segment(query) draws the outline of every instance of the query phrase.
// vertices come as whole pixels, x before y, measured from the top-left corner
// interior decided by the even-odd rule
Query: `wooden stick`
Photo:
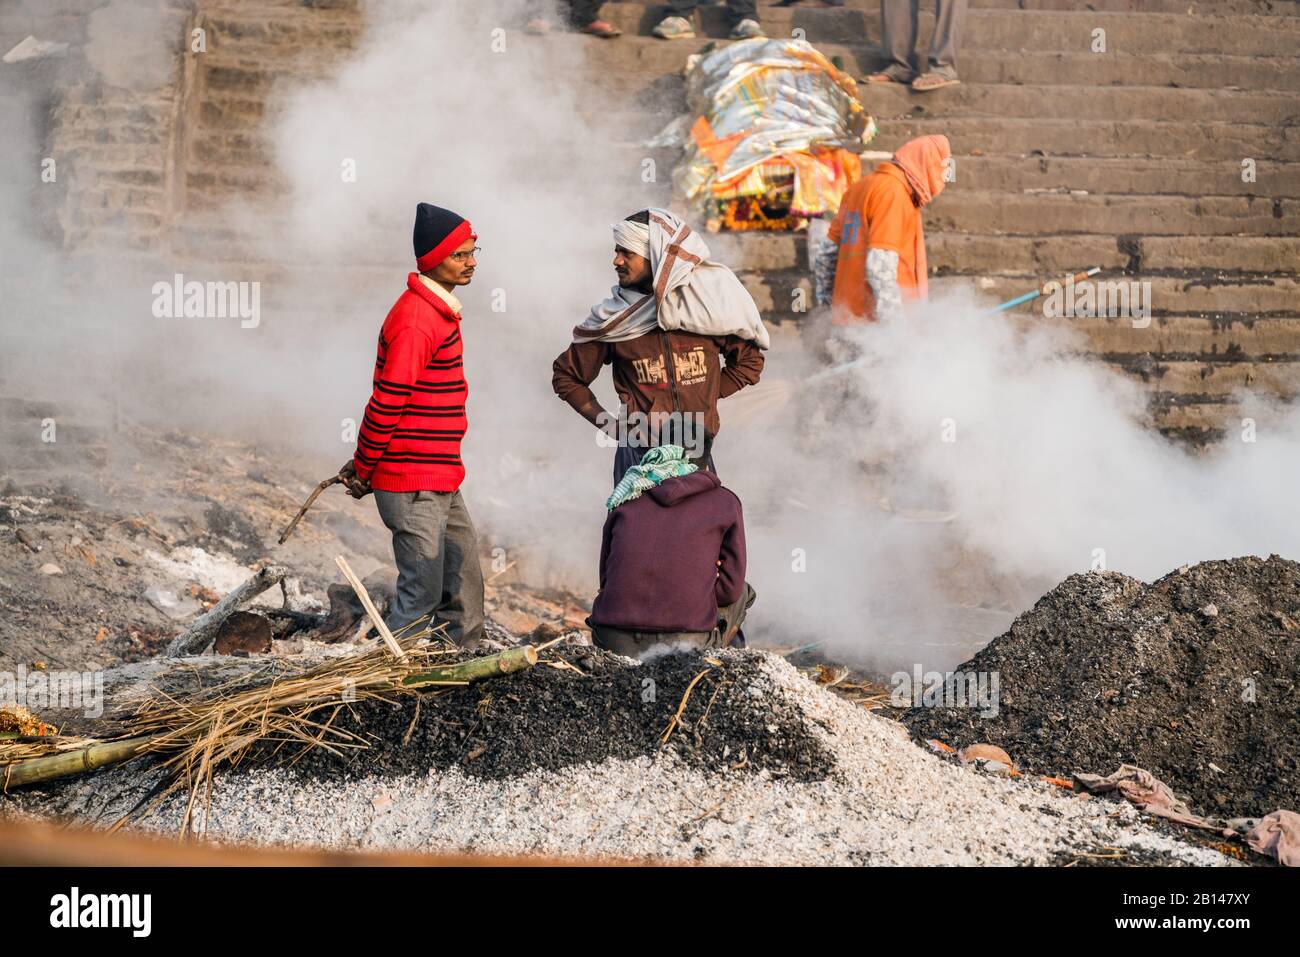
[[[288,572],[285,566],[272,564],[264,567],[244,583],[221,599],[213,608],[192,623],[190,628],[172,640],[165,652],[166,658],[194,654],[201,654],[215,638],[217,631],[225,620],[242,605],[282,580]]]
[[[405,657],[406,653],[397,642],[376,609],[364,586],[351,569],[343,556],[339,555],[334,559],[361,602],[366,612],[392,654],[399,658]]]
[[[680,702],[676,712],[671,718],[667,727],[661,738],[661,745],[666,745],[673,733],[680,723],[681,716],[696,684],[711,670],[712,666],[708,669],[703,670],[696,675],[689,684]]]
[[[406,687],[418,686],[426,684],[458,683],[469,683],[524,670],[535,665],[538,659],[536,649],[530,645],[525,645],[492,655],[473,659],[461,663],[438,667],[427,671],[408,676],[400,683]]]
[[[109,765],[123,762],[135,756],[146,742],[150,741],[150,736],[142,736],[118,741],[102,742],[68,752],[13,763],[0,769],[0,783],[3,789],[51,780],[97,769]]]
[[[341,483],[342,479],[337,475],[319,482],[297,513],[284,529],[278,540],[278,544],[283,545],[307,511],[324,490],[334,484]]]

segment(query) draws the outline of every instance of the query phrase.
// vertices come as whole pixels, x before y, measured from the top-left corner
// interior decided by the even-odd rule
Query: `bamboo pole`
[[[462,663],[443,666],[408,676],[401,681],[403,687],[413,687],[428,684],[463,683],[467,684],[501,675],[526,670],[538,661],[536,649],[531,645],[524,645],[489,656],[472,659]]]
[[[0,782],[6,792],[9,787],[42,782],[85,772],[125,761],[136,756],[152,736],[142,736],[118,741],[101,742],[79,749],[59,754],[25,760],[5,766],[0,774]]]
[[[362,583],[352,570],[343,556],[339,555],[334,559],[361,602],[369,618],[380,634],[389,650],[399,659],[405,657],[406,653],[398,643],[379,614]]]
[[[0,794],[9,788],[43,782],[87,772],[129,760],[141,752],[145,745],[157,738],[165,739],[176,732],[165,730],[158,733],[114,741],[100,742],[58,754],[23,760],[0,766]],[[407,689],[439,685],[466,685],[506,674],[522,671],[536,664],[539,655],[533,645],[525,645],[495,654],[410,675],[399,681],[397,687]],[[160,744],[159,751],[172,750],[170,744]],[[216,728],[207,732],[216,737]]]

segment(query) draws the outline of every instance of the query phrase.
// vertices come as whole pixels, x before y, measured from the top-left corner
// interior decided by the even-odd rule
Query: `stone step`
[[[963,48],[958,61],[964,82],[1096,86],[1172,86],[1192,88],[1236,88],[1259,91],[1300,89],[1300,59],[1296,55],[1269,57],[1262,56],[1159,53],[1112,53],[1019,51],[1011,58],[1005,52]],[[619,79],[683,74],[689,57],[716,45],[710,40],[664,42],[651,37],[629,36],[612,43],[598,43],[566,36],[532,40],[552,49],[554,56],[581,56],[589,68],[600,73],[604,82]],[[878,46],[855,38],[843,42],[811,38],[817,48],[856,78],[883,67],[885,60]],[[859,87],[863,95],[880,87]]]
[[[1259,56],[1295,56],[1300,28],[1300,17],[1237,15],[1225,16],[1071,10],[969,9],[960,41],[962,50],[981,50],[1069,52],[1091,53],[1096,29],[1104,30],[1106,52],[1169,54],[1173,52]],[[798,35],[813,42],[878,42],[880,37],[879,7],[846,9],[777,8],[759,5],[759,20],[771,37]],[[646,35],[661,18],[665,7],[638,3],[606,3],[601,16],[632,34]],[[696,32],[707,38],[724,39],[730,29],[722,6],[699,7],[696,17]],[[925,50],[934,25],[933,12],[924,9],[919,19],[918,46]]]
[[[1251,197],[1111,196],[1003,193],[956,189],[946,192],[926,209],[926,223],[929,230],[1029,236],[1072,232],[1180,236],[1229,235],[1292,236],[1300,219],[1300,199],[1278,199]]]
[[[860,93],[864,107],[879,120],[916,116],[973,118],[983,116],[999,122],[1016,118],[1036,118],[1045,115],[1069,117],[1077,121],[1127,119],[1203,123],[1293,125],[1300,121],[1300,105],[1294,92],[1264,93],[1160,87],[1027,86],[965,83],[959,86],[922,95],[898,84],[868,86]]]
[[[1295,276],[1269,277],[1216,276],[1208,274],[1204,277],[1134,276],[1101,276],[1095,282],[1094,293],[1105,297],[1105,290],[1121,283],[1149,305],[1151,315],[1196,315],[1231,318],[1293,315],[1295,311],[1300,282]],[[761,312],[772,321],[800,321],[812,304],[811,280],[805,270],[742,272],[738,274]],[[990,308],[1033,290],[1044,281],[1044,276],[934,276],[930,283],[930,295],[935,298],[946,292],[964,292]],[[1017,307],[1026,315],[1044,315],[1045,298]],[[1149,284],[1138,288],[1135,283]]]
[[[1150,275],[1165,272],[1246,273],[1295,276],[1300,270],[1300,237],[1180,237],[1092,235],[1062,235],[1031,238],[927,231],[927,252],[931,269],[940,274],[1038,276],[1045,280],[1097,265],[1109,271],[1135,268]],[[805,269],[807,261],[807,244],[803,233],[722,233],[705,235],[712,257],[739,271]]]
[[[978,151],[986,154],[1082,156],[1126,156],[1171,157],[1209,161],[1229,160],[1238,164],[1244,157],[1292,162],[1300,161],[1300,129],[1266,125],[1155,121],[1132,119],[1077,121],[1065,119],[1016,119],[997,121],[983,118],[913,119],[884,121],[871,149],[890,150],[914,137],[938,132],[948,135],[958,156]]]
[[[246,162],[259,164],[272,162],[273,150],[271,142],[260,129],[223,130],[219,128],[201,127],[190,136],[193,153],[189,161],[189,166],[201,168],[208,163],[224,164],[234,157],[246,157]]]
[[[1226,161],[1239,165],[1243,158],[1300,163],[1300,127],[1238,123],[1199,123],[1192,119],[1182,122],[1131,119],[1091,120],[958,117],[954,118],[911,118],[880,121],[878,135],[866,149],[888,151],[917,136],[938,133],[947,135],[958,158],[969,155],[1111,157],[1172,157],[1183,160]],[[620,145],[640,145],[682,114],[669,110],[596,112],[583,109],[578,115],[594,129],[605,130],[608,143]]]
[[[68,188],[67,197],[71,208],[94,208],[102,210],[130,210],[147,211],[162,214],[168,200],[168,195],[162,184],[146,184],[126,183],[100,170],[80,171]]]
[[[1300,67],[1295,56],[1272,57],[1240,55],[1113,53],[1103,57],[1090,53],[1072,53],[1023,51],[1010,58],[1002,53],[962,50],[959,62],[962,79],[983,83],[1058,84],[1109,86],[1170,86],[1194,88],[1297,91],[1300,87]]]
[[[974,10],[1019,10],[1076,12],[1083,11],[1166,13],[1186,15],[1255,15],[1300,16],[1300,0],[968,0],[968,8]],[[843,6],[848,9],[875,12],[879,10],[879,0],[845,0]],[[275,0],[280,3],[289,3],[295,0]]]
[[[1147,297],[1151,314],[1220,316],[1236,318],[1291,315],[1296,311],[1297,295],[1300,291],[1300,278],[1293,276],[1264,277],[1218,276],[1208,274],[1202,277],[1176,277],[1152,275],[1126,276],[1102,276],[1092,281],[1099,293],[1108,285],[1120,284],[1149,283],[1146,291],[1133,290],[1133,294]],[[932,298],[948,290],[974,290],[982,301],[994,306],[1030,291],[1043,281],[1038,277],[1016,277],[995,275],[975,278],[965,276],[934,277],[930,284]],[[1025,314],[1045,315],[1045,296],[1017,308]]]
[[[1239,123],[1293,125],[1300,121],[1300,104],[1294,91],[1266,92],[1126,86],[1122,87],[1054,85],[1034,86],[964,82],[956,87],[921,95],[900,84],[866,85],[859,88],[859,97],[866,110],[879,121],[914,117],[945,118],[1034,119],[1044,115],[1045,104],[1052,116],[1067,116],[1079,121],[1094,120],[1112,121],[1117,117],[1162,121]],[[687,105],[681,79],[643,74],[615,77],[606,86],[606,94],[623,97],[629,103],[653,102],[658,109],[686,113]]]
[[[115,236],[159,232],[163,226],[162,214],[159,210],[143,207],[139,208],[101,207],[82,205],[73,210],[66,228],[69,233],[76,235],[102,234]]]
[[[1106,356],[1147,355],[1160,357],[1162,362],[1175,359],[1208,362],[1287,359],[1300,362],[1300,314],[1277,318],[1225,321],[1193,316],[1155,316],[1148,328],[1134,328],[1130,320],[1117,317],[1052,318],[1015,314],[1006,319],[1016,327],[1025,330],[1045,327],[1059,329],[1066,335],[1073,335],[1089,353]]]
[[[225,205],[235,194],[245,198],[264,197],[269,199],[282,194],[287,185],[279,172],[258,166],[211,163],[201,169],[191,168],[186,171],[186,204],[188,208],[212,209]]]
[[[258,96],[240,96],[227,94],[206,97],[201,100],[198,117],[201,128],[216,128],[224,131],[241,130],[256,130],[260,129],[268,108],[265,100]]]
[[[1217,272],[1260,272],[1275,275],[1295,275],[1300,269],[1300,238],[1292,235],[1279,237],[1191,236],[1143,236],[1136,239],[1136,258],[1132,265],[1135,271],[1149,271],[1199,269]]]
[[[1113,195],[1117,194],[1250,195],[1285,198],[1300,196],[1300,163],[1256,162],[1253,167],[1254,183],[1242,180],[1244,168],[1240,160],[1213,163],[1175,158],[1146,158],[959,156],[955,166],[956,182],[966,189],[1006,191],[1077,191]]]
[[[1094,11],[1123,13],[1128,12],[1165,13],[1205,16],[1252,15],[1300,16],[1300,0],[968,0],[968,8],[972,10],[1015,10],[1085,12]],[[843,8],[878,13],[879,0],[844,0]],[[292,2],[292,0],[277,0],[277,2]]]
[[[970,11],[968,47],[1017,51],[1024,49],[1066,52],[1092,52],[1093,31],[1099,28],[1106,30],[1106,51],[1119,53],[1192,53],[1249,56],[1296,56],[1296,39],[1300,32],[1300,18],[1257,16],[1192,16],[1164,14],[1026,11],[1009,10],[1001,11]]]
[[[252,7],[265,16],[269,10],[281,15],[291,15],[314,16],[327,11],[336,15],[357,15],[363,0],[256,0],[255,5],[246,0],[204,0],[204,11],[221,12],[247,13]]]
[[[1186,441],[1209,443],[1217,440],[1229,432],[1240,429],[1244,413],[1243,408],[1239,403],[1219,401],[1189,401],[1185,398],[1153,396],[1153,406],[1150,414],[1152,423],[1162,434]],[[1163,398],[1162,402],[1154,401]]]
[[[289,82],[294,83],[328,79],[335,72],[330,65],[315,61],[296,66],[291,62],[281,62],[270,65],[240,53],[237,58],[233,57],[223,63],[215,57],[203,65],[204,98],[219,96],[227,92],[233,92],[243,96],[265,96],[278,84]]]
[[[1149,391],[1182,396],[1198,396],[1230,398],[1243,389],[1292,401],[1300,391],[1300,361],[1251,362],[1176,360],[1152,360],[1141,364],[1115,363],[1114,367],[1120,369]]]
[[[1171,236],[1058,235],[1031,238],[965,234],[927,231],[927,249],[930,266],[940,273],[971,275],[1034,275],[1051,278],[1097,265],[1107,270],[1132,269],[1149,274],[1177,272],[1294,275],[1300,270],[1300,240],[1295,237]]]
[[[281,61],[301,50],[313,60],[332,51],[344,51],[354,48],[364,30],[364,20],[353,10],[305,9],[301,7],[289,7],[275,13],[253,5],[233,5],[205,11],[203,27],[207,30],[208,52],[241,50],[249,55],[265,56],[268,62]]]
[[[969,5],[971,9],[1021,9],[1025,10],[1135,12],[1222,16],[1243,14],[1248,15],[1300,16],[1300,0],[970,0]],[[848,0],[847,6],[865,5],[869,0]]]
[[[154,128],[168,124],[173,106],[170,97],[151,100],[138,97],[97,97],[91,102],[68,98],[60,102],[55,111],[55,121],[68,128],[92,126],[105,128],[128,127]]]
[[[72,136],[61,133],[61,140],[72,144],[60,147],[57,158],[61,169],[65,164],[75,169],[94,170],[113,173],[144,169],[160,173],[165,167],[165,142],[107,142],[97,143],[82,142],[79,135],[74,143]]]

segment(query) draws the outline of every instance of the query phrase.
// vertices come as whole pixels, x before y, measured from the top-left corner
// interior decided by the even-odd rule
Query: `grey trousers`
[[[747,582],[745,594],[736,602],[718,609],[718,625],[710,632],[634,632],[592,624],[589,618],[587,622],[592,631],[593,643],[599,647],[627,657],[637,658],[656,644],[692,643],[701,649],[728,647],[744,647],[744,637],[739,633],[749,609],[756,599],[756,591]]]
[[[727,12],[729,23],[733,27],[744,19],[757,19],[757,0],[727,0]],[[699,0],[668,0],[665,15],[682,17],[689,19],[697,6],[699,6]]]
[[[460,492],[445,493],[430,491],[392,492],[376,490],[374,494],[381,519],[392,533],[394,555],[398,571],[396,599],[385,622],[393,632],[429,614],[431,624],[445,623],[447,636],[461,646],[474,644],[484,636],[484,581],[479,560],[477,540],[473,524]]]
[[[924,71],[919,69],[915,53],[917,40],[919,0],[881,0],[882,28],[882,45],[888,64],[883,70],[896,80],[909,80]],[[955,60],[957,49],[957,38],[962,26],[967,5],[966,0],[935,0],[936,23],[929,49],[928,70],[949,78],[956,78]]]

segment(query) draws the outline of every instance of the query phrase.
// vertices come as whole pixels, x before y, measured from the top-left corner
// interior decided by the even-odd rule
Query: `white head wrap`
[[[650,233],[648,225],[634,222],[628,220],[624,220],[612,225],[616,246],[629,252],[650,259]]]
[[[770,346],[769,336],[757,307],[745,286],[726,265],[709,260],[708,246],[684,221],[668,210],[650,207],[648,225],[622,221],[612,226],[617,246],[650,259],[652,290],[647,293],[614,285],[610,297],[593,306],[588,317],[573,330],[574,340],[615,342],[632,339],[654,329],[679,330],[709,336],[732,335],[753,341],[764,350]]]

